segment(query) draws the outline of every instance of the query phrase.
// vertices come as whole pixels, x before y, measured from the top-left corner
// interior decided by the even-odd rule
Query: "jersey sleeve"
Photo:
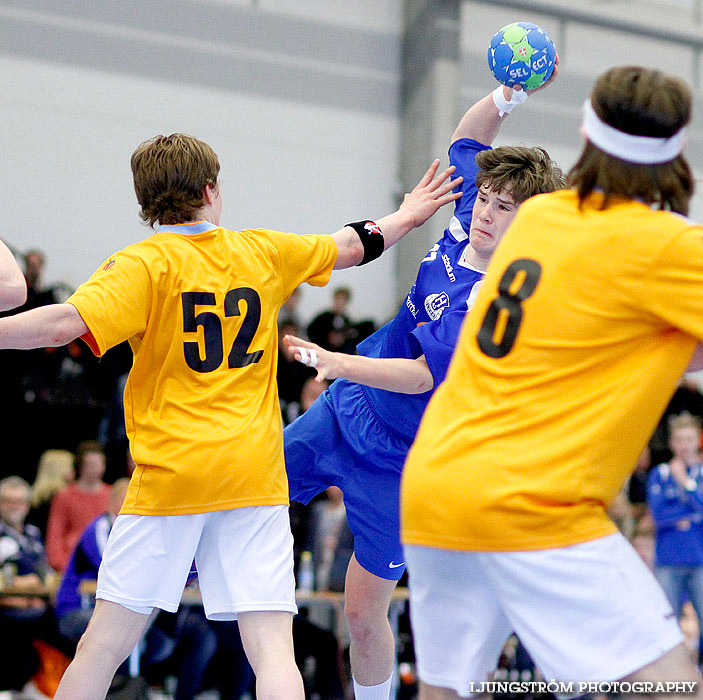
[[[648,292],[642,303],[651,312],[663,320],[700,340],[703,340],[703,226],[687,226],[682,230],[668,239],[665,246],[650,268],[651,274],[647,282]]]
[[[479,170],[475,158],[478,153],[485,150],[490,150],[490,147],[468,138],[460,138],[450,146],[449,153],[450,164],[455,166],[456,170],[453,177],[463,176],[464,180],[461,185],[462,197],[456,200],[454,215],[461,223],[464,230],[468,234],[474,202],[477,194],[476,181],[476,176]]]
[[[306,282],[314,286],[325,286],[329,281],[338,253],[337,244],[331,235],[321,234],[302,235],[259,229],[256,233],[267,237],[274,245],[278,251],[279,257],[280,272],[283,283],[284,292],[286,299],[300,283]]]
[[[151,296],[151,280],[146,266],[136,253],[125,250],[108,259],[67,301],[75,307],[88,327],[89,332],[82,338],[96,355],[101,356],[110,348],[130,338],[144,333],[149,315],[149,304]]]

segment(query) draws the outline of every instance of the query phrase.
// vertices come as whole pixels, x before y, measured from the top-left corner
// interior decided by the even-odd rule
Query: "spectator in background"
[[[76,464],[77,480],[61,491],[54,497],[49,514],[46,545],[49,562],[55,570],[63,572],[75,547],[88,524],[108,509],[111,488],[103,480],[106,467],[105,455],[102,446],[97,441],[86,441],[79,444],[76,455]]]
[[[346,571],[353,552],[353,536],[347,522],[342,490],[335,486],[329,486],[325,492],[326,498],[316,501],[312,506],[311,528],[313,537],[313,560],[315,568],[316,589],[343,592]]]
[[[639,531],[648,530],[653,531],[653,526],[647,502],[647,481],[652,462],[650,448],[648,444],[642,451],[639,456],[633,472],[611,504],[608,513],[625,537],[632,542]]]
[[[631,506],[633,517],[636,522],[640,522],[648,513],[647,496],[647,482],[652,463],[652,458],[650,446],[648,444],[640,454],[636,464],[635,469],[627,483],[627,496]]]
[[[88,625],[92,612],[92,606],[84,607],[80,591],[80,586],[83,580],[96,581],[98,572],[109,533],[122,505],[130,479],[123,478],[116,481],[111,488],[107,510],[90,522],[81,535],[71,555],[56,596],[55,609],[59,632],[75,646]]]
[[[669,419],[669,445],[674,457],[667,463],[662,463],[652,470],[648,482],[648,496],[649,504],[656,527],[656,539],[654,572],[678,618],[680,618],[685,594],[690,600],[698,616],[699,628],[703,620],[703,465],[700,458],[701,420],[687,412]]]
[[[25,302],[27,297],[27,287],[21,271],[13,254],[4,242],[0,241],[0,311],[5,311],[19,306]]]
[[[126,430],[124,406],[124,395],[129,371],[133,361],[133,354],[128,342],[124,342],[107,351],[99,362],[103,375],[103,395],[105,399],[106,407],[98,431],[98,440],[105,448],[108,469],[105,480],[111,482],[126,475],[131,476],[126,458],[129,448],[129,444]]]
[[[38,465],[36,478],[32,486],[31,509],[26,520],[40,529],[42,537],[46,538],[46,533],[50,507],[54,496],[74,480],[75,476],[74,462],[76,457],[69,451],[61,449],[50,449],[41,454]]]
[[[351,319],[347,315],[347,308],[351,298],[351,290],[347,287],[338,287],[333,290],[333,303],[332,308],[321,313],[312,320],[307,329],[308,339],[327,350],[348,353],[355,353],[357,334]]]
[[[303,412],[300,403],[303,386],[307,379],[315,376],[315,370],[297,361],[286,352],[282,339],[287,334],[297,335],[300,331],[299,325],[289,319],[284,319],[279,323],[278,344],[277,385],[284,426],[292,422]]]
[[[299,311],[299,305],[302,294],[302,287],[295,288],[288,299],[281,308],[279,314],[279,328],[285,321],[296,325],[302,328],[302,322]]]
[[[50,571],[39,530],[35,526],[24,524],[30,506],[31,488],[25,480],[17,476],[10,476],[0,480],[0,566],[6,578],[13,578],[12,585],[17,588],[30,588],[42,583]],[[51,627],[50,614],[45,601],[39,597],[13,596],[0,596],[0,627],[5,644],[0,659],[0,690],[21,690],[37,669],[38,657],[33,645],[34,639],[47,636]]]
[[[667,461],[671,455],[669,447],[669,431],[668,422],[671,417],[686,412],[696,417],[703,419],[703,395],[695,381],[683,376],[679,381],[673,395],[664,411],[651,439],[650,444],[653,464],[657,464]]]
[[[57,299],[53,288],[48,288],[44,287],[42,277],[45,264],[45,257],[42,251],[35,249],[31,249],[24,254],[25,270],[24,275],[27,286],[27,298],[25,303],[19,310],[23,311],[45,305],[56,303]]]
[[[49,400],[54,385],[57,379],[62,359],[62,352],[56,352],[54,348],[36,348],[27,353],[11,351],[16,380],[20,382],[19,391],[27,403]],[[43,283],[43,273],[45,265],[45,257],[43,252],[37,249],[31,249],[24,254],[24,276],[27,290],[26,301],[12,311],[12,315],[54,303],[57,301],[53,288],[46,288]]]

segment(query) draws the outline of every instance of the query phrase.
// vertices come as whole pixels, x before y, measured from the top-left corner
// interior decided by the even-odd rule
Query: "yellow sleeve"
[[[82,338],[97,356],[101,356],[110,348],[132,337],[142,335],[146,329],[151,295],[151,281],[146,265],[136,254],[127,249],[106,260],[98,269],[67,301],[75,307],[88,327],[89,333]]]
[[[645,296],[644,305],[654,314],[668,323],[703,341],[703,226],[687,226],[669,239],[652,266],[650,279],[644,281],[643,292]]]
[[[329,282],[332,270],[336,261],[338,253],[337,245],[331,235],[320,234],[310,235],[302,235],[259,229],[254,233],[266,237],[275,247],[279,254],[279,264],[281,277],[283,281],[284,297],[288,297],[296,287],[305,282],[315,286],[324,286]]]

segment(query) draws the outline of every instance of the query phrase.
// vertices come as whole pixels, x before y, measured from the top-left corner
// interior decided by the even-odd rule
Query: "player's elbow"
[[[426,393],[434,388],[434,380],[432,375],[428,369],[426,372],[418,373],[418,376],[414,377],[412,385],[407,393],[416,394]]]
[[[59,347],[67,344],[79,337],[83,336],[88,330],[87,326],[78,312],[75,307],[68,303],[63,303],[45,307],[41,307],[52,313],[45,323],[45,335],[41,346],[46,347]]]
[[[429,368],[428,364],[424,355],[422,355],[414,360],[411,365],[412,371],[407,374],[411,379],[412,386],[408,389],[407,393],[418,394],[427,392],[434,388],[434,377]]]
[[[27,298],[27,286],[23,276],[19,279],[14,279],[10,281],[6,281],[0,288],[0,311],[5,311],[15,308],[24,304]]]

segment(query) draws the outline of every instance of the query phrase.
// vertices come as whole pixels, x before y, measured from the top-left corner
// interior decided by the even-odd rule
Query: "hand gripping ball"
[[[515,22],[500,29],[492,38],[488,51],[488,62],[490,70],[499,82],[510,87],[516,84],[522,85],[524,89],[535,89],[548,80],[552,74],[556,58],[556,48],[550,36],[537,25],[526,22]]]

